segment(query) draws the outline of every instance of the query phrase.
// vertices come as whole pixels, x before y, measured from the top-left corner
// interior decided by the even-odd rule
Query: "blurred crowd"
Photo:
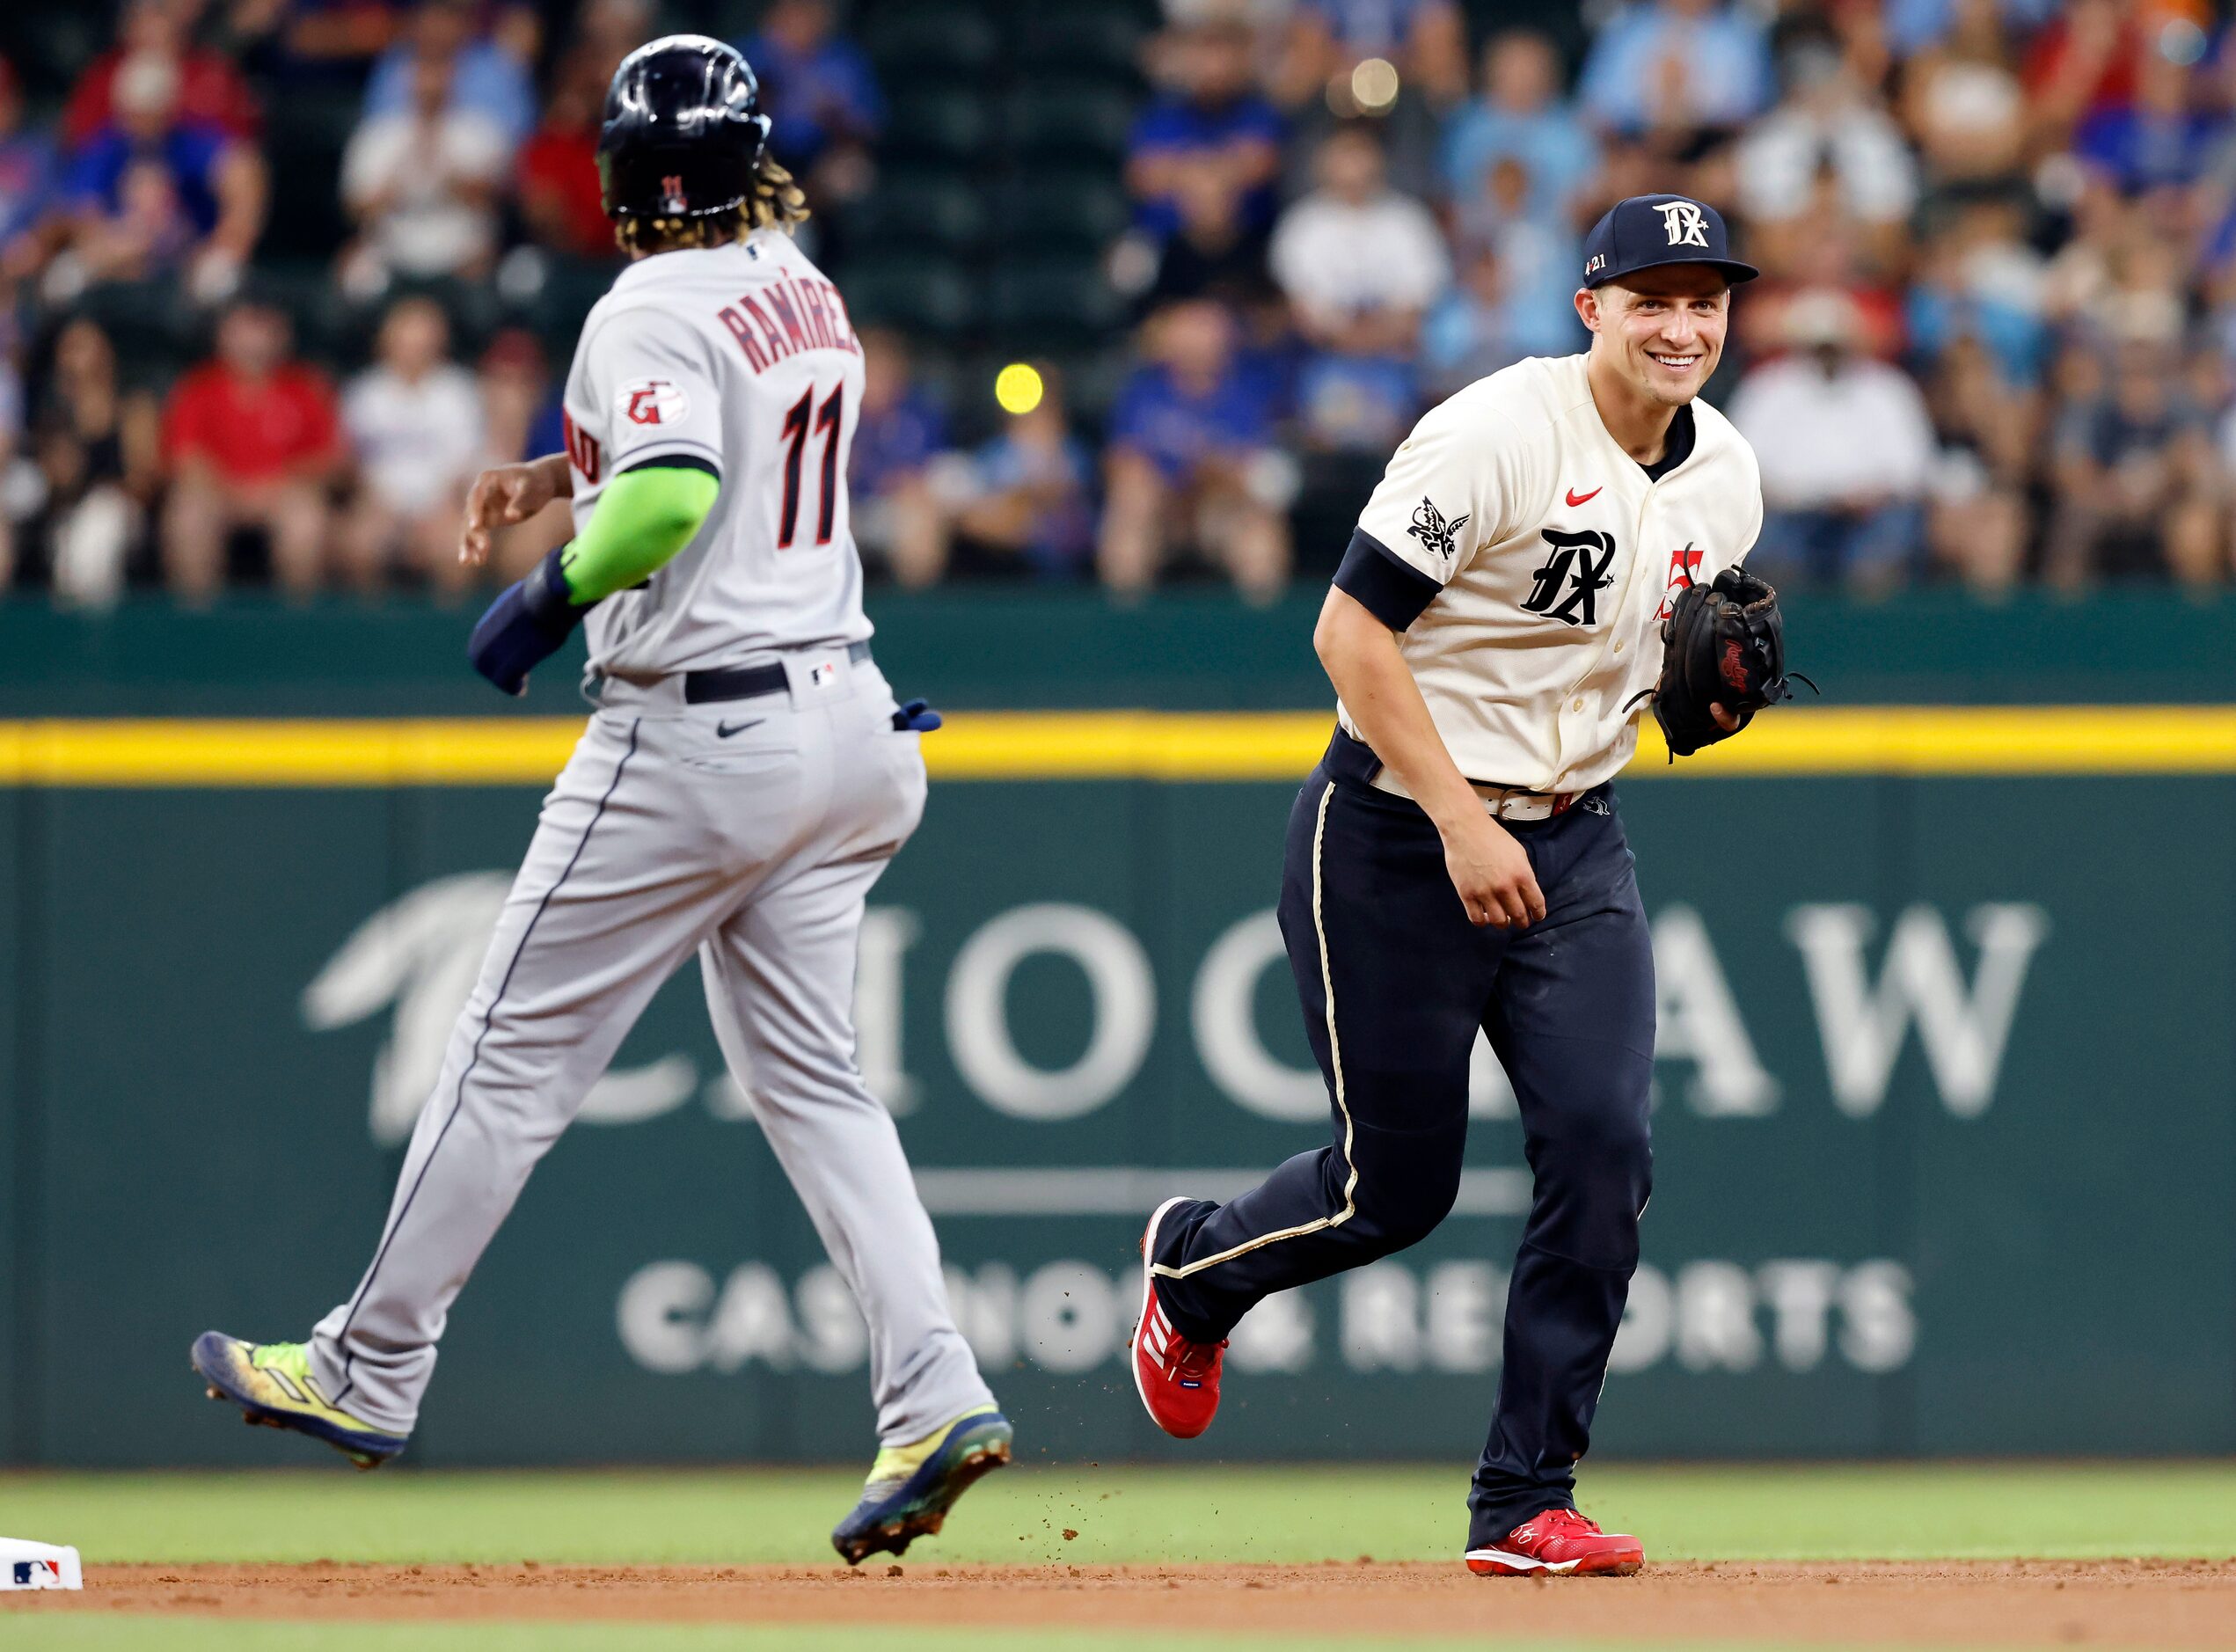
[[[0,585],[97,606],[136,585],[198,603],[230,586],[467,596],[453,550],[461,491],[479,465],[558,448],[556,391],[581,315],[618,267],[592,158],[600,99],[620,55],[665,28],[695,26],[737,40],[763,77],[778,152],[809,191],[812,249],[855,300],[870,376],[851,465],[857,532],[876,575],[909,586],[1000,576],[1141,590],[1168,578],[1226,579],[1255,598],[1332,566],[1386,456],[1426,405],[1520,358],[1583,347],[1572,303],[1583,230],[1616,198],[1670,189],[1716,201],[1765,278],[1739,296],[1732,347],[1710,392],[1757,447],[1768,508],[1756,564],[1774,579],[1876,595],[1921,581],[2077,588],[2106,578],[2225,585],[2236,563],[2236,34],[2210,7],[2179,0],[1639,0],[1575,8],[1412,0],[1047,0],[1034,26],[1119,53],[1129,91],[1100,164],[1117,214],[1095,237],[1092,292],[1025,291],[1005,314],[1055,314],[1055,333],[924,319],[932,275],[881,307],[876,226],[909,211],[917,150],[963,140],[895,62],[977,18],[999,54],[1009,0],[716,1],[128,0],[77,62],[0,23],[0,45],[48,72],[0,68]],[[1094,193],[1085,183],[1000,196],[1013,247]],[[558,514],[515,531],[497,573],[515,573],[566,530]]]
[[[1106,578],[1140,578],[1150,518],[1185,533],[1180,497],[1238,500],[1328,531],[1294,502],[1324,480],[1352,497],[1425,403],[1521,357],[1582,347],[1573,305],[1582,233],[1617,198],[1671,189],[1718,202],[1766,278],[1738,296],[1733,344],[1711,392],[1759,453],[1768,514],[1755,561],[1772,578],[1874,594],[1933,579],[1997,593],[2024,579],[2071,588],[2109,577],[2224,585],[2232,569],[2229,504],[2236,467],[2236,40],[2210,10],[2174,0],[1796,0],[1750,7],[1713,0],[1645,0],[1589,10],[1573,39],[1536,19],[1479,26],[1447,0],[1304,0],[1275,9],[1194,0],[1158,40],[1157,95],[1137,126],[1127,170],[1145,258],[1144,395],[1158,411],[1198,385],[1195,428],[1167,417],[1143,433],[1113,422],[1101,554]],[[1209,536],[1246,585],[1264,577],[1256,541]]]

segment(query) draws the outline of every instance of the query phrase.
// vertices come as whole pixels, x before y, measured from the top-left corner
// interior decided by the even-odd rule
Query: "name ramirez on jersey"
[[[1635,751],[1638,693],[1655,685],[1662,655],[1658,626],[1673,591],[1739,563],[1752,546],[1763,519],[1758,471],[1751,450],[1720,412],[1696,398],[1674,415],[1664,459],[1648,468],[1628,456],[1604,427],[1587,382],[1586,355],[1526,360],[1470,385],[1428,413],[1396,451],[1365,509],[1335,582],[1392,630],[1448,753],[1469,780],[1544,792],[1581,793],[1614,776]],[[1339,703],[1339,720],[1355,737],[1359,731]]]
[[[563,407],[576,532],[587,524],[603,487],[620,472],[650,464],[703,468],[722,483],[714,507],[690,544],[640,588],[617,594],[590,610],[585,623],[592,672],[625,678],[736,666],[786,648],[867,640],[873,630],[861,607],[862,570],[851,535],[845,469],[862,398],[862,352],[838,292],[782,231],[765,230],[719,247],[669,251],[630,265],[587,318],[567,382]]]

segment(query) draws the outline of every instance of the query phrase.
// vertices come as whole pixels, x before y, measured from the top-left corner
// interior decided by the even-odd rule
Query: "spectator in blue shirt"
[[[1088,449],[1070,429],[1059,382],[1051,369],[1042,367],[1043,393],[1034,406],[1010,417],[1004,429],[970,455],[959,477],[954,516],[955,530],[968,545],[991,554],[976,559],[981,564],[1017,563],[1041,580],[1074,579],[1092,563],[1096,526],[1089,493],[1094,468]]]
[[[1173,39],[1168,60],[1176,90],[1156,99],[1136,121],[1129,145],[1126,178],[1140,227],[1161,244],[1181,228],[1183,194],[1196,202],[1223,201],[1239,234],[1259,238],[1270,228],[1276,204],[1273,184],[1280,165],[1283,124],[1278,113],[1253,90],[1250,33],[1232,21],[1209,21],[1181,30]]]
[[[764,106],[772,116],[771,146],[784,164],[801,176],[834,160],[866,163],[868,150],[885,124],[885,104],[868,58],[856,44],[835,33],[831,9],[825,0],[778,0],[765,13],[760,30],[740,46],[760,79]]]
[[[885,564],[900,584],[917,588],[935,581],[946,565],[947,550],[946,521],[932,489],[929,472],[933,461],[948,447],[946,419],[938,403],[912,380],[912,363],[907,340],[895,331],[871,327],[860,335],[866,377],[860,416],[850,450],[849,488],[853,536],[865,554]]]
[[[1290,567],[1290,541],[1283,509],[1294,490],[1294,477],[1274,450],[1275,412],[1268,380],[1239,360],[1234,320],[1221,305],[1205,298],[1174,303],[1151,317],[1142,331],[1145,362],[1124,384],[1110,418],[1106,466],[1107,498],[1098,556],[1104,582],[1115,592],[1132,595],[1147,591],[1176,540],[1193,543],[1199,557],[1224,568],[1247,600],[1269,600],[1279,593]]]
[[[1997,251],[2008,231],[2006,221],[2019,216],[2014,208],[1986,201],[1965,208],[1947,226],[1914,242],[1916,267],[1904,301],[1904,327],[1913,358],[1920,364],[1934,362],[1962,340],[1973,340],[1991,355],[1999,376],[2013,386],[2031,388],[2040,382],[2052,343],[2051,330],[2042,313],[2040,272]]]
[[[1572,106],[1560,97],[1560,65],[1553,45],[1542,33],[1516,29],[1494,37],[1483,54],[1482,94],[1456,114],[1447,131],[1443,157],[1443,179],[1451,199],[1462,201],[1481,195],[1491,167],[1509,157],[1526,164],[1532,186],[1527,211],[1547,223],[1566,219],[1577,195],[1589,182],[1598,165],[1597,145]]]
[[[65,179],[64,194],[72,215],[72,248],[92,281],[157,281],[184,274],[192,296],[208,303],[232,290],[261,230],[267,183],[260,156],[213,128],[179,122],[174,116],[179,75],[172,60],[142,53],[128,59],[119,69],[114,87],[115,116],[77,156]]]
[[[2090,115],[2076,132],[2073,147],[2079,158],[2130,196],[2165,187],[2181,188],[2196,183],[2205,172],[2229,126],[2225,113],[2203,106],[2191,67],[2154,49],[2138,52],[2135,89],[2130,99]]]
[[[25,127],[19,86],[12,69],[4,60],[0,60],[0,285],[35,274],[50,250],[47,230],[57,182],[57,158],[53,141],[46,133]]]
[[[1524,219],[1508,222],[1461,253],[1459,281],[1437,302],[1422,326],[1421,356],[1434,395],[1447,396],[1467,384],[1529,356],[1572,355],[1589,341],[1572,304],[1582,254],[1570,234]],[[1520,170],[1518,160],[1500,162],[1500,172]]]
[[[494,123],[505,135],[509,149],[516,149],[534,128],[539,111],[528,65],[515,51],[479,32],[472,0],[423,0],[412,15],[402,40],[382,55],[375,66],[365,93],[365,119],[413,113],[414,64],[418,59],[451,60],[451,109],[480,116]]]
[[[1724,0],[1635,0],[1611,20],[1597,37],[1585,64],[1580,91],[1585,111],[1604,129],[1625,135],[1735,128],[1767,106],[1772,93],[1772,64],[1764,30],[1753,18]]]

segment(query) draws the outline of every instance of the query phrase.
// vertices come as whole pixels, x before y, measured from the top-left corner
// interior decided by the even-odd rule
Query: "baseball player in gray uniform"
[[[866,893],[919,822],[926,790],[918,734],[939,724],[920,700],[900,706],[871,658],[844,475],[863,384],[861,353],[838,294],[789,238],[802,196],[769,154],[754,75],[736,51],[705,37],[675,35],[632,53],[611,83],[599,148],[605,204],[633,261],[586,320],[565,391],[566,453],[483,473],[470,496],[462,557],[485,559],[493,529],[571,496],[575,537],[498,599],[473,632],[474,666],[510,693],[582,623],[596,714],[552,793],[411,1143],[384,1228],[360,1283],[300,1344],[255,1344],[211,1331],[192,1350],[210,1392],[259,1422],[313,1435],[370,1468],[404,1449],[417,1418],[449,1308],[541,1156],[559,1137],[654,990],[696,950],[718,1039],[769,1140],[866,1316],[881,1449],[860,1502],[832,1534],[850,1563],[934,1531],[970,1482],[1010,1458],[1012,1435],[950,1313],[934,1235],[888,1115],[865,1087],[855,1060],[851,998]]]

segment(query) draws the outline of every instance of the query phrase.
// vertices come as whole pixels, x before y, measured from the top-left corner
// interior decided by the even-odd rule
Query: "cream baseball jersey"
[[[867,639],[872,629],[861,605],[862,569],[851,531],[845,472],[864,384],[861,351],[837,289],[780,230],[762,230],[720,247],[667,252],[632,263],[590,312],[579,340],[563,402],[578,533],[613,476],[650,464],[705,469],[721,482],[715,506],[691,543],[641,587],[600,602],[585,621],[592,671],[623,677],[725,667],[777,648]]]
[[[1664,460],[1648,471],[1622,450],[1599,419],[1581,355],[1527,360],[1472,384],[1427,413],[1393,455],[1364,512],[1336,582],[1391,625],[1448,751],[1468,779],[1543,792],[1582,792],[1615,775],[1635,750],[1638,694],[1655,686],[1661,661],[1659,625],[1674,590],[1742,561],[1761,529],[1762,502],[1757,461],[1746,442],[1716,409],[1697,400],[1678,411]],[[1359,733],[1339,705],[1345,729]]]

